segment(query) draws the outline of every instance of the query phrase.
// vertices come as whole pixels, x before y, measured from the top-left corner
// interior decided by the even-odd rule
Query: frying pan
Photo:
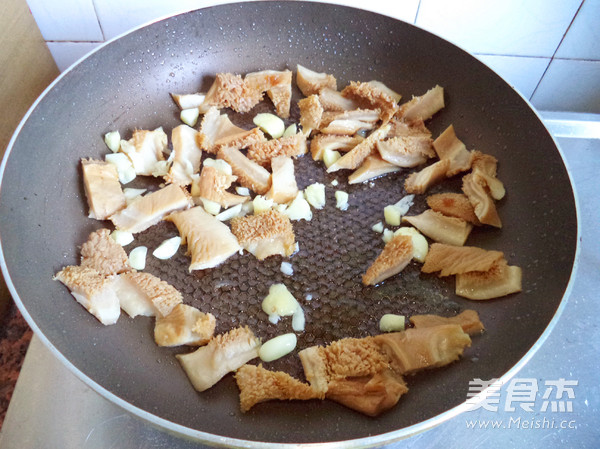
[[[529,105],[502,79],[463,50],[421,29],[374,13],[326,4],[295,2],[258,2],[223,5],[178,15],[136,30],[103,46],[60,77],[33,106],[15,134],[3,162],[0,201],[2,269],[15,300],[32,328],[60,359],[96,391],[140,417],[167,430],[211,444],[253,447],[279,443],[329,443],[345,447],[368,446],[391,442],[428,428],[463,411],[470,379],[510,378],[531,356],[556,322],[575,260],[578,233],[574,194],[557,146]],[[230,375],[204,394],[195,393],[173,355],[186,350],[157,348],[152,339],[152,319],[121,317],[116,326],[104,327],[78,305],[53,275],[65,265],[79,263],[79,248],[91,231],[107,225],[88,218],[79,165],[81,157],[103,158],[107,151],[101,136],[114,129],[127,139],[133,130],[163,127],[168,132],[180,123],[169,93],[205,92],[216,73],[295,69],[297,64],[336,75],[340,87],[352,80],[380,80],[408,99],[438,84],[446,89],[446,107],[428,123],[435,137],[451,124],[468,148],[492,154],[499,160],[499,175],[509,193],[498,205],[505,226],[501,229],[475,229],[467,244],[504,251],[509,262],[524,268],[524,292],[493,301],[473,302],[454,296],[452,281],[420,273],[416,264],[378,288],[360,286],[360,275],[382,247],[381,237],[369,228],[382,218],[381,209],[403,197],[404,171],[368,184],[348,187],[342,174],[328,175],[307,157],[297,159],[299,187],[318,181],[327,183],[328,206],[310,221],[293,224],[301,251],[292,258],[295,274],[289,278],[280,273],[277,256],[260,263],[248,255],[237,255],[219,268],[189,275],[183,247],[169,262],[148,258],[147,270],[172,283],[184,293],[185,301],[217,316],[219,333],[246,323],[263,339],[291,330],[289,321],[272,326],[260,313],[260,302],[272,282],[283,281],[306,309],[307,330],[299,335],[299,348],[326,343],[342,337],[375,334],[382,313],[436,313],[451,315],[465,308],[476,308],[487,329],[457,363],[408,378],[409,391],[394,409],[371,419],[330,401],[264,402],[245,414],[239,412],[236,383]],[[136,243],[152,247],[177,231],[171,224],[162,223],[137,236]],[[350,209],[344,213],[334,208],[332,179],[350,194]],[[290,356],[267,366],[301,376],[297,357]],[[459,183],[450,180],[433,191],[459,189]],[[250,127],[249,118],[230,114],[237,123]],[[420,197],[410,213],[423,211],[424,201]],[[267,99],[254,112],[273,110]],[[290,122],[299,117],[295,106]]]

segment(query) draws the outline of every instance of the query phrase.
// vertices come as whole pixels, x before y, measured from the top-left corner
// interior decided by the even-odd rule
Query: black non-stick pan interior
[[[501,377],[527,354],[553,319],[567,286],[575,257],[577,226],[574,198],[567,173],[555,143],[530,107],[506,82],[466,52],[427,32],[397,20],[356,9],[308,2],[258,2],[218,6],[175,16],[134,31],[102,47],[63,75],[33,108],[7,152],[0,192],[0,227],[5,275],[28,322],[92,386],[129,410],[171,430],[214,443],[273,442],[305,443],[343,441],[372,437],[378,442],[410,434],[417,426],[465,402],[469,380]],[[409,172],[400,172],[364,185],[348,186],[345,174],[329,175],[306,155],[296,165],[300,188],[319,180],[327,185],[327,206],[310,221],[293,224],[301,250],[291,259],[295,275],[287,278],[280,270],[281,257],[259,262],[249,254],[237,255],[217,269],[190,274],[184,246],[169,262],[148,257],[147,270],[172,283],[184,294],[185,302],[217,315],[219,333],[240,325],[249,325],[263,340],[292,329],[289,321],[270,325],[259,306],[271,283],[284,282],[306,310],[307,330],[299,335],[298,348],[377,333],[379,317],[385,313],[437,313],[449,316],[469,307],[477,310],[487,329],[457,363],[408,378],[409,391],[391,411],[371,419],[330,401],[267,402],[241,414],[235,383],[230,375],[204,394],[195,392],[173,355],[186,350],[157,348],[152,339],[152,319],[122,316],[116,325],[105,327],[88,314],[52,276],[65,265],[79,263],[79,248],[91,231],[110,224],[88,219],[78,160],[83,157],[102,158],[108,151],[102,139],[107,131],[118,130],[125,139],[136,129],[172,128],[180,124],[179,113],[169,94],[205,91],[217,72],[244,73],[266,69],[295,69],[297,64],[336,75],[340,87],[352,80],[379,80],[404,96],[403,102],[438,84],[445,88],[446,107],[428,123],[435,137],[451,124],[467,147],[494,155],[499,161],[499,175],[508,193],[498,206],[504,225],[503,229],[475,229],[467,244],[504,251],[509,263],[523,267],[523,292],[497,300],[473,302],[454,296],[452,281],[420,273],[417,263],[377,288],[361,286],[360,276],[384,245],[371,226],[383,218],[382,209],[404,197],[403,181]],[[163,223],[137,236],[136,242],[152,248],[177,232],[172,224]],[[302,376],[296,354],[266,366]],[[350,193],[350,210],[343,212],[334,207],[335,188]],[[460,183],[450,180],[432,191],[460,190]],[[250,118],[229,113],[235,122],[250,127]],[[419,197],[410,213],[425,209],[424,199]],[[253,112],[273,110],[268,99]],[[295,105],[289,123],[299,118]]]

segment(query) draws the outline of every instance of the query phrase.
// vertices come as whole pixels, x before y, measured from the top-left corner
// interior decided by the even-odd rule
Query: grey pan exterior
[[[369,12],[325,4],[296,2],[259,2],[217,6],[172,17],[134,31],[104,45],[60,77],[30,110],[14,137],[3,161],[0,189],[0,232],[3,272],[10,289],[26,319],[45,343],[81,378],[106,397],[148,421],[172,431],[211,444],[258,448],[279,443],[330,443],[332,447],[374,446],[413,434],[462,411],[470,379],[512,376],[541,344],[558,316],[576,257],[578,229],[575,202],[569,178],[557,146],[531,107],[502,79],[466,52],[414,26]],[[447,106],[430,124],[435,136],[452,123],[469,149],[474,147],[499,158],[501,177],[509,193],[499,206],[505,226],[502,230],[475,234],[468,243],[505,251],[511,262],[524,268],[524,291],[507,299],[474,303],[452,297],[458,305],[477,309],[488,329],[467,352],[463,361],[443,370],[435,370],[409,380],[410,391],[392,411],[372,420],[331,402],[273,403],[241,415],[234,380],[229,376],[208,392],[195,394],[170,351],[158,349],[150,339],[151,322],[122,318],[116,326],[105,329],[75,303],[62,285],[50,279],[62,266],[78,262],[78,247],[99,224],[87,218],[78,162],[81,157],[101,158],[107,152],[101,138],[109,130],[176,126],[179,118],[168,93],[201,91],[216,72],[244,73],[264,69],[294,68],[298,64],[336,74],[341,85],[351,80],[378,79],[405,95],[422,93],[437,83],[447,91]]]

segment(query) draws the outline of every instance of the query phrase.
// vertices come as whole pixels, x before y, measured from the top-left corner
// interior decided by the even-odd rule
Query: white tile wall
[[[525,97],[529,99],[534,92],[540,80],[547,68],[550,62],[550,58],[536,57],[504,56],[500,55],[474,55],[506,80]]]
[[[424,28],[455,43],[475,55],[503,77],[533,103],[539,109],[589,112],[600,113],[598,97],[600,90],[600,24],[600,0],[323,0],[327,2],[358,7],[394,17]],[[135,27],[172,14],[231,1],[224,0],[26,0],[59,67],[63,70],[97,45]]]
[[[600,60],[600,0],[586,0],[556,53],[556,57],[563,58],[586,59]]]
[[[48,41],[103,41],[103,35],[97,18],[92,0],[27,0],[28,5],[45,40]]]

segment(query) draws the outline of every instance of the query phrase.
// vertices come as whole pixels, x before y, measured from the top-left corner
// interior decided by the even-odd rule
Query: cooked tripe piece
[[[374,88],[376,88],[380,90],[390,96],[396,103],[400,101],[402,97],[402,95],[401,95],[390,88],[382,82],[377,80],[372,80],[365,83],[370,85]]]
[[[410,121],[404,121],[396,116],[390,120],[391,129],[388,135],[389,138],[396,137],[407,137],[411,136],[415,137],[419,136],[431,138],[431,132],[425,125],[423,119],[418,119]]]
[[[270,209],[257,215],[250,215],[243,217],[235,217],[231,222],[231,229],[233,233],[237,238],[241,246],[247,251],[253,254],[257,259],[262,260],[273,255],[290,256],[295,250],[295,237],[289,217],[274,209]]]
[[[203,114],[207,112],[210,106],[205,102],[206,94],[202,93],[184,94],[177,94],[171,93],[171,96],[181,110],[184,110],[197,108],[200,114]]]
[[[472,168],[473,172],[482,178],[490,194],[495,200],[499,200],[503,198],[505,194],[505,189],[503,184],[497,177],[497,159],[491,155],[482,153],[478,151],[472,151]]]
[[[230,175],[220,170],[214,166],[210,166],[204,165],[197,182],[194,183],[193,195],[198,196],[204,199],[218,203],[224,208],[228,208],[232,206],[246,202],[250,198],[247,196],[242,196],[226,191],[237,178],[236,176]]]
[[[254,161],[246,157],[243,153],[236,149],[231,147],[222,147],[218,153],[218,158],[226,161],[232,168],[232,172],[238,178],[237,181],[243,186],[259,194],[264,194],[269,190],[271,182],[271,174],[263,167]]]
[[[361,130],[371,130],[375,128],[380,114],[379,110],[363,109],[356,109],[356,110],[337,112],[325,112],[322,118],[320,132],[324,134],[345,135],[352,135]]]
[[[453,176],[461,172],[469,170],[471,168],[472,156],[471,152],[467,150],[465,144],[457,138],[452,124],[439,136],[436,138],[433,144],[436,153],[441,160],[449,160],[450,164],[446,172],[446,176],[449,177]]]
[[[95,269],[101,274],[107,276],[126,272],[131,270],[125,250],[111,237],[109,229],[100,229],[89,234],[88,240],[81,246],[81,266]]]
[[[245,83],[252,89],[262,92],[266,92],[275,107],[277,115],[282,118],[288,118],[290,113],[291,99],[291,95],[292,72],[288,70],[281,71],[265,70],[264,71],[248,73],[244,79]]]
[[[353,81],[341,91],[342,95],[355,101],[362,107],[376,108],[380,110],[380,117],[384,124],[389,121],[398,109],[398,102],[386,91],[371,83],[365,82],[357,82]]]
[[[248,327],[238,327],[226,333],[215,336],[204,346],[189,354],[180,354],[176,356],[181,364],[194,387],[198,391],[204,391],[215,384],[228,373],[236,370],[254,358],[258,357],[258,350],[260,346],[260,341]]]
[[[366,158],[360,166],[352,174],[348,176],[348,180],[349,184],[355,184],[364,182],[384,175],[390,173],[396,172],[400,170],[400,167],[383,160],[378,154],[372,154]]]
[[[322,160],[325,150],[334,151],[341,151],[345,152],[349,151],[365,139],[360,136],[332,135],[319,134],[312,138],[310,144],[310,151],[314,161]]]
[[[441,193],[428,196],[426,200],[429,207],[433,210],[447,216],[459,218],[475,225],[481,225],[481,223],[475,214],[472,204],[464,194],[447,192],[448,193]]]
[[[520,267],[516,266],[509,266],[505,259],[497,260],[490,269],[484,272],[480,271],[473,271],[456,275],[456,295],[475,300],[485,300],[499,297],[522,291],[522,271]]]
[[[121,308],[132,318],[138,315],[147,316],[165,316],[169,314],[176,305],[182,303],[182,294],[175,288],[168,283],[149,273],[145,272],[130,272],[121,274],[115,283],[115,287]]]
[[[407,235],[403,235],[399,234],[394,236],[385,246],[383,250],[375,260],[369,267],[363,276],[362,281],[364,285],[374,285],[402,271],[408,264],[412,258],[413,254],[413,247],[412,238]]]
[[[432,186],[437,183],[446,178],[446,173],[450,165],[450,160],[447,159],[443,160],[439,160],[417,172],[412,173],[406,178],[404,187],[407,193],[422,194]]]
[[[240,390],[240,407],[242,412],[246,412],[259,403],[271,400],[306,400],[319,398],[318,393],[309,385],[300,381],[281,371],[272,371],[264,369],[262,365],[256,366],[246,364],[237,370],[235,377],[238,386]]]
[[[315,72],[299,64],[298,63],[297,70],[296,83],[303,95],[307,97],[314,94],[318,94],[322,89],[327,88],[337,91],[337,83],[335,77],[329,74]]]
[[[317,95],[314,94],[298,101],[298,105],[300,112],[300,124],[305,135],[308,136],[312,130],[318,130],[320,126],[324,110]]]
[[[402,222],[406,222],[414,226],[423,234],[438,242],[445,243],[450,245],[463,246],[473,227],[473,225],[459,218],[452,217],[448,217],[430,209],[428,209],[421,214],[413,216],[406,216],[402,217]]]
[[[158,316],[155,323],[154,332],[154,338],[157,345],[170,347],[174,346],[185,345],[201,346],[207,343],[213,337],[216,324],[215,316],[209,313],[204,313],[197,309],[191,306],[183,304],[177,304],[169,314],[163,317]]]
[[[396,405],[400,397],[408,391],[408,389],[402,377],[389,369],[387,369],[370,376],[354,377],[343,379],[335,380],[329,383],[329,387],[326,398],[342,404],[349,408],[356,410],[369,416],[376,416]]]
[[[191,256],[189,271],[216,267],[241,249],[236,237],[232,234],[228,226],[215,218],[201,207],[197,206],[187,210],[173,213],[168,216],[167,220],[173,222],[178,229],[182,240],[181,244],[187,244],[187,254]]]
[[[221,147],[226,146],[241,149],[253,143],[266,140],[264,134],[259,128],[255,128],[248,130],[238,127],[231,122],[227,114],[220,114],[219,110],[212,106],[203,117],[197,137],[198,146],[209,153],[216,154]]]
[[[259,164],[266,167],[270,166],[271,159],[277,156],[289,156],[296,157],[305,154],[307,150],[306,136],[301,132],[290,136],[259,142],[252,143],[248,148],[247,157],[253,160]]]
[[[440,271],[440,276],[446,276],[473,271],[487,271],[496,263],[500,260],[504,259],[504,255],[501,251],[486,250],[478,247],[466,246],[458,246],[447,244],[437,243],[433,243],[430,248],[421,271],[428,273]]]
[[[420,315],[415,315],[410,318],[410,323],[413,324],[415,328],[423,328],[448,324],[457,324],[461,326],[464,332],[471,336],[481,334],[484,330],[484,325],[480,320],[478,314],[475,310],[468,309],[455,316],[449,317],[444,317],[430,314]]]
[[[396,137],[384,140],[380,140],[377,144],[377,149],[382,159],[400,167],[411,168],[422,164],[435,155],[432,146],[431,138],[424,136],[407,136],[403,137]]]
[[[498,228],[502,228],[502,223],[497,211],[494,201],[487,188],[487,181],[476,171],[465,175],[462,179],[462,190],[468,198],[474,209],[475,214],[481,223],[490,225]]]
[[[186,208],[192,206],[192,200],[186,189],[175,184],[171,184],[163,188],[145,195],[130,204],[124,209],[110,217],[111,220],[118,230],[134,233],[138,233],[143,231],[162,220],[168,214],[176,210]]]
[[[266,196],[267,199],[271,199],[276,203],[283,204],[292,201],[296,196],[298,192],[298,189],[294,172],[294,163],[292,158],[288,156],[277,156],[271,159],[272,177],[271,187]]]
[[[114,285],[115,277],[107,277],[92,268],[77,266],[67,266],[57,273],[53,279],[61,282],[68,288],[75,299],[80,304],[100,321],[103,325],[110,325],[116,323],[120,315],[120,309],[119,302]]]
[[[318,94],[319,96],[319,100],[325,111],[347,111],[354,110],[358,108],[358,103],[353,100],[349,98],[345,98],[341,93],[336,90],[331,88],[325,87],[320,90]]]
[[[173,129],[171,137],[173,148],[173,161],[165,180],[170,183],[184,185],[188,185],[192,183],[192,175],[198,172],[200,165],[202,155],[202,151],[197,142],[197,131],[186,125],[180,125]]]
[[[236,75],[229,73],[217,73],[214,81],[206,95],[204,102],[219,109],[228,107],[237,112],[243,113],[248,112],[263,99],[263,91],[257,86],[244,80],[240,75]]]
[[[381,346],[381,350],[388,356],[391,363],[391,368],[398,374],[412,374],[420,370],[440,367],[448,364],[458,359],[466,347],[470,346],[471,342],[469,335],[465,333],[459,324],[446,324],[438,326],[422,328],[412,328],[401,332],[381,334],[374,337],[375,341]]]
[[[112,215],[126,206],[126,199],[123,193],[116,167],[111,163],[90,159],[82,159],[81,163],[83,174],[84,186],[85,192],[89,207],[89,217],[104,221]]]
[[[444,89],[437,84],[435,87],[429,90],[424,94],[422,96],[414,97],[408,102],[401,105],[398,114],[403,120],[408,121],[416,120],[418,119],[427,120],[444,107]]]
[[[355,169],[359,167],[369,155],[373,154],[376,150],[376,146],[378,141],[385,138],[390,129],[390,125],[384,125],[372,132],[370,135],[331,165],[327,170],[328,174],[343,169]]]
[[[157,169],[157,163],[165,160],[164,153],[167,149],[167,136],[161,126],[153,131],[145,130],[138,130],[134,131],[130,140],[122,140],[120,151],[128,155],[133,164],[136,174],[150,176],[154,174]]]

